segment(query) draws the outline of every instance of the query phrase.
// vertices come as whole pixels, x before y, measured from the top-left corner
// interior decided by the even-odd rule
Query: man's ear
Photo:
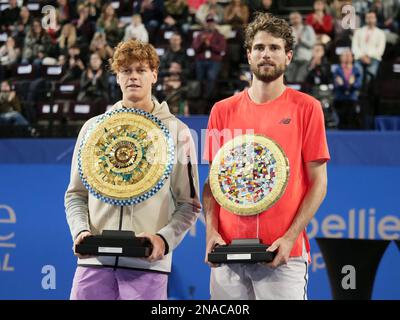
[[[248,49],[246,49],[246,53],[248,62],[250,64],[251,51]]]
[[[292,60],[293,56],[293,50],[289,50],[286,54],[286,66],[288,66]]]
[[[158,79],[158,71],[156,70],[154,70],[152,71],[154,80],[153,79],[152,85],[156,84]]]

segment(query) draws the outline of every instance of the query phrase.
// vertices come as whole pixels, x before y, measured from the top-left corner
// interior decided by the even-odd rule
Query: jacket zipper
[[[190,161],[189,159],[187,167],[188,169],[188,175],[190,187],[190,197],[193,199],[195,197],[196,193],[193,180],[192,171],[192,165]]]

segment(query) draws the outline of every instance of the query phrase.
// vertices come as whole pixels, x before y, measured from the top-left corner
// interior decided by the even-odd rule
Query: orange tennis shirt
[[[262,134],[276,141],[283,149],[289,161],[290,171],[289,180],[285,191],[281,198],[271,207],[258,215],[250,216],[238,216],[217,205],[216,209],[219,215],[219,232],[224,240],[229,243],[236,238],[260,238],[264,244],[270,245],[287,231],[296,215],[298,210],[309,187],[305,163],[313,161],[326,161],[330,159],[326,137],[323,112],[319,101],[308,95],[287,87],[282,95],[275,99],[266,103],[259,104],[255,103],[250,99],[247,89],[231,97],[216,103],[211,111],[208,123],[203,158],[211,163],[219,148],[226,142],[238,135],[249,133]],[[289,256],[301,256],[303,239],[305,240],[307,252],[310,248],[305,229],[297,239]]]

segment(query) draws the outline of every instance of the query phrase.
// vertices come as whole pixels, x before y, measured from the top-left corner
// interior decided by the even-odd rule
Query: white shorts
[[[262,264],[242,264],[238,263],[228,264],[224,264],[215,268],[211,268],[210,285],[211,300],[307,300],[308,266],[308,259],[307,252],[303,251],[303,256],[290,258],[287,264],[279,266],[278,268],[274,269]]]

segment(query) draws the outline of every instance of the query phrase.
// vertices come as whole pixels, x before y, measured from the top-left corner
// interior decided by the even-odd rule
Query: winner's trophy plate
[[[265,211],[275,204],[282,196],[287,186],[289,175],[289,162],[283,150],[277,142],[265,136],[257,134],[247,134],[238,136],[224,144],[213,160],[210,171],[210,185],[212,193],[217,202],[225,209],[238,216],[240,222],[240,216],[253,216]],[[268,245],[262,244],[258,236],[258,216],[254,229],[254,235],[249,239],[234,239],[231,244],[215,247],[208,257],[209,261],[215,263],[230,263],[234,262],[253,263],[262,261],[267,262],[272,261],[275,255],[273,252],[267,252]],[[236,225],[239,232],[242,225]]]
[[[98,118],[96,122],[87,132],[83,139],[78,152],[78,164],[79,172],[82,182],[92,195],[107,203],[121,206],[139,203],[151,197],[162,187],[172,171],[174,156],[174,145],[169,131],[159,119],[144,111],[131,108],[123,108],[106,113]]]
[[[133,108],[123,108],[110,111],[98,117],[94,123],[85,134],[79,147],[78,156],[78,168],[80,177],[84,185],[93,196],[106,203],[123,207],[129,205],[137,204],[150,198],[162,188],[172,171],[174,160],[174,144],[168,128],[156,117],[144,111]],[[145,257],[151,254],[151,244],[143,238],[138,238],[128,231],[108,231],[104,234],[87,237],[77,248],[77,252],[82,254]]]

